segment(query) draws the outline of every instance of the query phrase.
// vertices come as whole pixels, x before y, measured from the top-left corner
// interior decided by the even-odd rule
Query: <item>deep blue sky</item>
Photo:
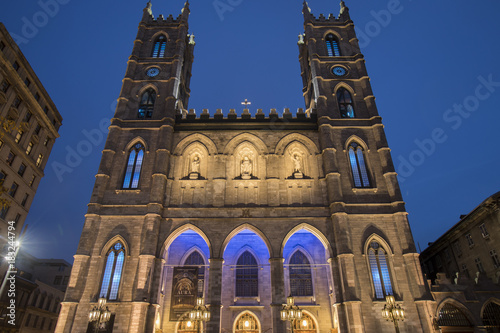
[[[487,197],[500,190],[499,124],[500,86],[479,90],[483,100],[473,106],[480,76],[500,83],[499,1],[489,0],[472,2],[463,0],[419,1],[401,0],[396,14],[378,24],[374,14],[388,8],[393,1],[346,1],[356,28],[370,38],[359,36],[380,114],[383,119],[396,168],[405,178],[401,185],[415,239],[423,248],[458,221],[459,215],[469,212]],[[54,101],[64,119],[60,132],[26,222],[29,226],[27,247],[30,252],[39,257],[63,258],[71,262],[76,249],[105,139],[93,147],[92,152],[59,181],[51,166],[54,162],[65,163],[68,148],[73,149],[86,138],[82,131],[98,129],[100,120],[112,117],[126,67],[146,1],[117,0],[93,1],[61,0],[56,12],[53,5],[47,7],[52,15],[44,15],[43,4],[53,4],[54,0],[5,1],[1,6],[0,19],[12,34],[28,37],[20,41],[20,47]],[[250,1],[246,0],[217,0],[232,9],[219,15],[212,1],[192,0],[191,5],[190,30],[196,36],[195,59],[191,86],[192,96],[189,106],[200,112],[201,108],[241,109],[240,102],[247,98],[252,102],[251,110],[289,107],[293,110],[304,105],[298,58],[297,35],[303,31],[302,4],[299,0]],[[425,141],[439,127],[447,140],[437,144],[433,152],[418,160],[416,140]],[[154,15],[179,15],[184,1],[156,1],[152,2]],[[338,1],[310,0],[309,5],[315,15],[332,13],[339,14]],[[465,119],[445,121],[443,117],[452,115],[447,110],[466,101],[476,110]],[[411,156],[420,164],[411,172],[401,168],[401,158],[408,160]],[[34,22],[41,26],[35,32],[26,30],[27,25]]]

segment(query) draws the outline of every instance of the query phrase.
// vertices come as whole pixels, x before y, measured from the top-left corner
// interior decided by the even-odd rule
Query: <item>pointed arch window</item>
[[[496,328],[498,333],[500,326],[500,307],[497,303],[490,302],[484,309],[482,316],[483,325],[487,328],[487,332],[495,332],[494,328]]]
[[[342,118],[355,118],[354,111],[353,101],[350,92],[346,89],[342,87],[337,91],[337,97],[340,113]]]
[[[369,179],[366,165],[363,152],[361,146],[356,143],[350,143],[348,150],[349,158],[354,182],[354,186],[358,188],[366,188],[371,186]]]
[[[380,244],[376,241],[372,241],[369,246],[368,251],[368,256],[371,274],[375,290],[375,295],[377,299],[384,299],[388,295],[393,295],[393,291],[386,256],[386,252]]]
[[[124,247],[121,242],[116,242],[110,249],[107,254],[106,264],[101,287],[100,296],[106,298],[110,300],[116,300],[121,279],[125,255]]]
[[[144,147],[141,143],[137,143],[130,151],[125,175],[123,185],[123,189],[134,189],[138,188],[139,179],[143,161],[144,153]]]
[[[313,290],[311,270],[310,262],[303,252],[297,250],[290,259],[289,275],[290,285],[290,291],[292,296],[313,296]]]
[[[259,324],[257,320],[252,314],[248,313],[242,315],[238,320],[235,327],[235,332],[238,333],[250,333],[259,332]]]
[[[472,326],[470,322],[465,315],[459,308],[452,304],[446,303],[440,310],[438,316],[438,325],[441,326],[469,327]]]
[[[306,313],[304,311],[300,320],[295,320],[293,326],[294,326],[294,330],[292,330],[296,333],[306,333],[317,332],[317,328],[315,323],[312,317]]]
[[[194,251],[187,257],[184,263],[185,266],[199,266],[198,269],[198,275],[197,279],[198,285],[198,297],[203,297],[204,285],[204,274],[205,266],[204,268],[205,263],[204,259],[198,251]]]
[[[152,57],[155,58],[163,58],[165,55],[166,46],[167,40],[165,36],[164,35],[160,35],[155,41],[152,53]]]
[[[153,111],[156,97],[156,93],[153,88],[149,88],[142,95],[138,111],[138,118],[140,119],[151,118],[152,116]]]
[[[328,34],[325,39],[328,53],[329,58],[330,57],[337,57],[341,55],[340,52],[339,44],[337,40],[333,34]]]
[[[258,297],[258,267],[257,262],[255,258],[249,251],[245,251],[237,260],[236,275],[236,297]]]

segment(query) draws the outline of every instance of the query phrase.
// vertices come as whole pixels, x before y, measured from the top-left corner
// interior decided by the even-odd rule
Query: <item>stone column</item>
[[[271,282],[272,298],[271,305],[272,319],[272,323],[273,333],[285,333],[285,326],[286,322],[282,321],[280,317],[280,311],[282,306],[285,302],[284,277],[283,258],[271,258],[269,259],[271,271]]]
[[[78,303],[76,302],[61,302],[61,308],[57,323],[55,330],[56,333],[67,333],[71,332],[72,328],[76,310]]]
[[[221,300],[222,278],[222,270],[223,258],[210,258],[209,261],[209,271],[208,282],[209,286],[206,294],[207,298],[206,302],[209,306],[210,310],[211,318],[209,322],[207,322],[207,326],[206,333],[219,333],[220,329],[221,311]]]

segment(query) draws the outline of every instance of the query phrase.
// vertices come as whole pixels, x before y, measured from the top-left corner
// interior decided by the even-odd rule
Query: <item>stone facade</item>
[[[304,85],[306,109],[251,113],[247,108],[240,115],[231,109],[229,113],[187,110],[194,44],[194,37],[188,34],[189,8],[187,2],[178,18],[153,17],[150,2],[145,8],[101,161],[56,332],[85,332],[88,328],[88,314],[101,295],[107,297],[109,310],[114,314],[112,332],[191,332],[186,320],[179,322],[172,313],[185,297],[193,296],[193,290],[176,290],[179,268],[198,268],[198,290],[211,311],[211,318],[204,328],[208,332],[285,332],[288,324],[280,320],[280,311],[287,295],[292,294],[310,322],[309,331],[296,328],[295,332],[380,332],[393,330],[393,324],[382,319],[381,311],[385,304],[384,295],[393,294],[406,311],[408,317],[400,326],[401,332],[432,332],[431,299],[419,263],[380,116],[376,108],[367,73],[347,7],[342,2],[340,17],[314,17],[305,3],[303,8],[305,33],[299,37],[299,57]],[[193,252],[199,253],[198,263],[186,264]],[[239,326],[243,320],[256,326],[252,331]],[[301,264],[295,264],[294,257],[300,250]],[[245,255],[253,260],[243,264]],[[115,277],[120,284],[112,285]]]

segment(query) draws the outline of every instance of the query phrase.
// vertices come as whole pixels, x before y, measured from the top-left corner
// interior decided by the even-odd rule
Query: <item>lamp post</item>
[[[405,315],[404,311],[405,310],[400,307],[401,306],[396,304],[394,296],[390,295],[386,296],[386,304],[385,304],[383,309],[382,310],[382,317],[388,321],[392,321],[393,322],[395,327],[396,333],[400,333],[398,323],[399,320],[404,321],[404,317]]]
[[[98,303],[98,305],[93,307],[89,314],[89,320],[91,323],[95,323],[95,332],[98,332],[99,328],[100,325],[103,324],[107,323],[110,319],[111,315],[111,313],[106,305],[106,298],[99,298]]]
[[[204,303],[204,299],[202,298],[197,298],[195,308],[189,312],[189,321],[197,323],[197,332],[199,333],[200,331],[200,326],[201,322],[205,322],[210,320],[210,312],[207,307]]]
[[[280,310],[281,320],[284,321],[290,321],[291,325],[291,333],[295,332],[294,331],[294,326],[295,320],[300,320],[302,317],[302,311],[298,306],[294,305],[294,298],[290,295],[287,299],[287,304],[283,306],[281,312]]]

